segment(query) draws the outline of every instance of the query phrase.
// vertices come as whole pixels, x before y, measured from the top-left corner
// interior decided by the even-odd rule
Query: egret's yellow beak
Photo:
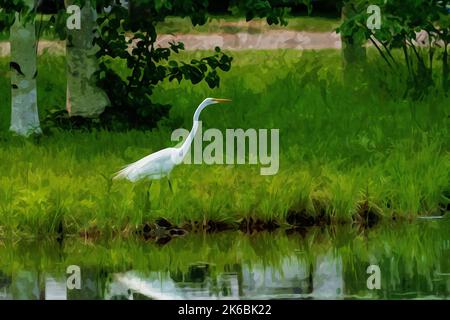
[[[228,103],[232,101],[233,100],[227,99],[218,99],[214,98],[213,101],[217,103]]]

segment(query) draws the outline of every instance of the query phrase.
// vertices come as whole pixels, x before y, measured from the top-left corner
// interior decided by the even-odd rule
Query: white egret
[[[126,179],[133,182],[143,179],[148,179],[152,180],[156,179],[160,179],[164,177],[168,177],[169,186],[172,191],[172,187],[169,179],[170,173],[174,167],[182,162],[188,151],[198,129],[199,125],[199,116],[203,109],[210,105],[221,103],[232,102],[228,99],[206,98],[197,108],[193,117],[193,126],[187,138],[181,146],[181,147],[166,148],[151,154],[133,163],[126,166],[115,175],[113,179]]]

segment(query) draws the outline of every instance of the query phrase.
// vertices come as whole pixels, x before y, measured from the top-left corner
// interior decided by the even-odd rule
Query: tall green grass
[[[449,126],[448,121],[450,98],[438,93],[418,102],[401,98],[405,84],[386,70],[373,54],[365,75],[359,76],[352,87],[342,85],[339,51],[315,51],[280,50],[233,52],[234,64],[231,71],[222,75],[220,88],[211,90],[204,84],[193,86],[188,83],[164,83],[155,94],[155,101],[173,104],[169,118],[162,121],[160,127],[151,131],[107,132],[67,132],[56,130],[36,141],[13,137],[7,132],[9,117],[9,86],[7,77],[0,78],[0,126],[2,130],[0,144],[0,235],[44,235],[55,233],[62,222],[67,233],[76,233],[95,228],[106,234],[129,231],[146,221],[164,217],[173,222],[220,220],[235,222],[248,217],[285,222],[289,212],[304,212],[309,215],[327,214],[334,221],[351,221],[364,201],[387,217],[411,219],[420,214],[438,214],[441,207],[446,205],[450,186]],[[150,210],[146,195],[148,183],[111,182],[109,177],[122,166],[167,146],[176,145],[169,140],[172,130],[179,127],[190,128],[193,113],[198,103],[208,96],[230,98],[234,103],[206,109],[202,114],[204,128],[256,128],[280,128],[280,170],[276,176],[261,176],[257,165],[181,165],[172,172],[174,195],[169,192],[166,180],[156,181],[150,187]],[[43,55],[39,59],[38,96],[41,115],[49,108],[63,108],[65,100],[64,57]],[[200,57],[204,52],[185,53],[183,59]],[[0,70],[7,70],[7,61],[0,58]]]

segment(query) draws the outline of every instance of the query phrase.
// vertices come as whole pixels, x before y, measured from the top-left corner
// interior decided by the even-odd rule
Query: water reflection
[[[257,299],[285,298],[290,299],[343,299],[347,298],[386,299],[433,298],[446,299],[450,297],[450,274],[449,221],[427,221],[405,225],[385,226],[362,232],[348,227],[330,228],[313,228],[305,232],[282,232],[247,235],[236,233],[221,233],[213,235],[190,235],[175,240],[163,247],[139,240],[116,240],[88,243],[75,239],[68,239],[61,244],[50,242],[40,242],[0,243],[0,299],[240,299],[244,298]],[[370,264],[379,265],[381,272],[381,290],[369,290],[366,283],[369,276],[365,271]],[[66,268],[70,265],[78,265],[81,269],[81,289],[68,290]]]

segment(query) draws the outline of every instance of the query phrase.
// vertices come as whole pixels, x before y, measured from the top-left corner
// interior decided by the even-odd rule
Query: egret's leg
[[[172,186],[170,179],[170,178],[167,179],[169,187],[169,188],[172,194],[174,194]]]
[[[152,184],[152,180],[150,180],[148,185],[147,192],[148,199],[150,200],[150,191]]]
[[[151,196],[150,191],[152,184],[152,180],[150,180],[148,186],[146,193],[147,197],[146,205],[146,209],[150,210],[151,208]]]

